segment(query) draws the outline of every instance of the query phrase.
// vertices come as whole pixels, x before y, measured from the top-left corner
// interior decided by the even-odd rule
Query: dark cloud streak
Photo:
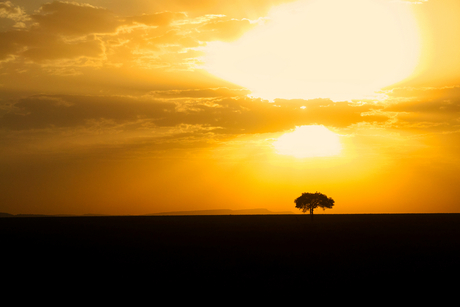
[[[75,35],[79,36],[86,35],[93,33],[109,33],[113,32],[121,25],[121,21],[111,12],[107,10],[88,5],[80,5],[72,3],[62,2],[55,1],[55,2],[44,4],[40,10],[40,14],[34,14],[30,16],[38,25],[43,30],[65,35]]]
[[[320,124],[337,127],[344,127],[361,122],[385,122],[388,118],[384,116],[362,116],[374,108],[367,105],[355,106],[347,102],[334,103],[328,99],[312,100],[278,100],[274,103],[245,97],[215,97],[209,98],[213,90],[203,91],[195,91],[173,92],[173,97],[182,94],[185,99],[188,95],[195,96],[182,103],[177,99],[160,100],[146,97],[141,99],[132,97],[110,96],[36,95],[21,99],[9,107],[9,111],[0,118],[0,127],[13,130],[42,129],[53,127],[72,127],[83,126],[92,120],[105,120],[117,123],[126,123],[141,120],[147,121],[158,127],[172,127],[182,125],[199,125],[218,128],[219,133],[244,134],[277,132],[294,128],[296,126],[312,124]],[[230,95],[232,91],[224,90],[214,90],[214,94],[223,93]],[[165,96],[172,93],[166,91]],[[199,94],[204,97],[198,98]]]
[[[72,127],[83,126],[90,120],[98,120],[103,119],[118,122],[134,121],[140,118],[147,118],[154,120],[168,112],[173,112],[174,108],[174,104],[154,101],[145,102],[130,98],[122,97],[72,96],[60,96],[38,95],[29,97],[19,100],[11,111],[3,116],[0,120],[0,126],[14,130],[41,129],[53,127]]]

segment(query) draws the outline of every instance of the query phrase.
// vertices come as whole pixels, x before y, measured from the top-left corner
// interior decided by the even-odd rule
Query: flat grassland
[[[435,279],[449,280],[460,273],[458,258],[460,250],[460,214],[352,214],[348,215],[315,215],[313,220],[307,215],[243,215],[221,216],[130,216],[54,217],[22,217],[0,218],[0,240],[2,248],[2,265],[17,273],[13,278],[22,278],[26,275],[79,276],[110,280],[146,277],[154,280],[177,282],[207,280],[212,283],[227,282],[237,279],[241,282],[252,283],[279,283],[364,282],[381,281],[388,278],[401,282],[424,282]]]

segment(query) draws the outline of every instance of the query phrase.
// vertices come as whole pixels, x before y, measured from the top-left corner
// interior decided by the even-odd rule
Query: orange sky
[[[294,201],[303,192],[321,192],[334,199],[336,204],[328,213],[459,212],[460,128],[460,2],[456,0],[393,1],[389,0],[290,0],[187,1],[111,0],[63,1],[19,0],[0,2],[0,212],[47,214],[145,214],[167,211],[264,208],[274,211],[296,211]],[[277,139],[291,139],[290,143],[279,149]],[[298,144],[302,145],[300,157],[292,152]],[[326,150],[326,154],[312,154],[317,148]]]

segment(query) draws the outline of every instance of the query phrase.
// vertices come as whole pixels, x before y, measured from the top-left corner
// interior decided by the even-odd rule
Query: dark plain
[[[162,216],[29,217],[16,217],[0,218],[0,238],[2,246],[2,264],[12,272],[7,275],[10,283],[40,283],[49,278],[64,287],[70,287],[73,282],[84,280],[85,285],[116,284],[129,286],[136,282],[158,289],[158,285],[178,287],[238,286],[271,285],[290,286],[292,290],[311,287],[335,288],[339,285],[373,285],[377,286],[418,285],[445,282],[457,278],[459,271],[458,256],[460,249],[460,214],[361,214],[339,215],[315,215],[313,220],[309,215]]]

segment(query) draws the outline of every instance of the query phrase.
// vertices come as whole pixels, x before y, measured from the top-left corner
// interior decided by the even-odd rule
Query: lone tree
[[[314,193],[304,193],[294,201],[297,208],[303,211],[305,213],[308,209],[313,217],[313,210],[318,207],[322,207],[324,211],[327,208],[332,208],[334,204],[334,200],[321,193],[318,192]]]

